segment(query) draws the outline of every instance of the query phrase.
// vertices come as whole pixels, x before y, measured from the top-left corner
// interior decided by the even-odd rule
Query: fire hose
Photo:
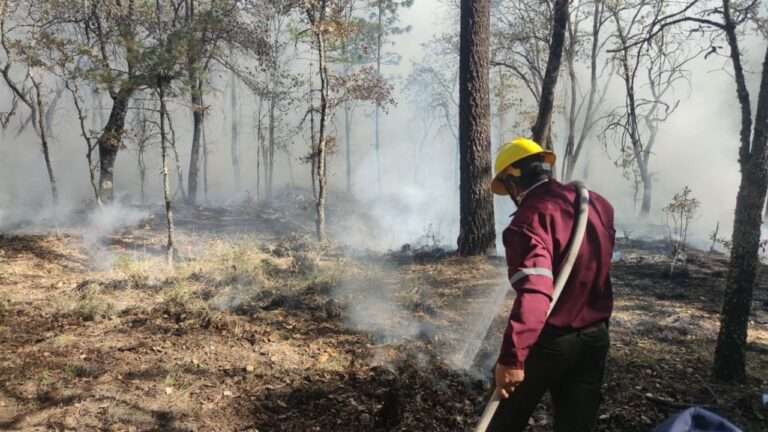
[[[564,261],[560,271],[556,278],[552,298],[545,319],[549,316],[556,304],[570,275],[577,256],[583,242],[588,220],[589,210],[589,191],[583,183],[579,182],[575,182],[578,192],[579,206],[576,223],[574,227],[574,232]],[[487,403],[477,426],[474,432],[486,432],[487,429],[501,401],[500,397],[498,392],[494,390],[490,399]]]

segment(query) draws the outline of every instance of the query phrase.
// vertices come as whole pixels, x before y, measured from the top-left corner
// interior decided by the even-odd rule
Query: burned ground
[[[65,234],[5,235],[0,240],[0,430],[75,430],[390,431],[469,431],[481,410],[489,387],[485,381],[512,298],[490,307],[488,299],[505,284],[501,259],[457,259],[441,249],[412,246],[386,254],[315,245],[299,229],[298,217],[283,209],[187,209],[179,212],[179,264],[174,272],[163,266],[161,222],[149,219],[99,240],[103,247],[96,250],[73,228]],[[725,272],[726,257],[692,252],[686,273],[668,275],[664,244],[623,240],[619,243],[623,259],[615,264],[616,313],[612,323],[612,346],[599,425],[600,431],[647,431],[673,412],[695,403],[717,411],[749,431],[768,430],[768,412],[759,405],[758,395],[768,388],[768,294],[759,287],[750,329],[747,383],[723,385],[709,379],[709,369],[718,327],[717,317]],[[477,349],[468,345],[479,330],[473,318],[486,315],[492,328]],[[532,421],[534,431],[550,430],[551,419],[543,405]],[[460,368],[468,351],[475,360],[469,369]]]

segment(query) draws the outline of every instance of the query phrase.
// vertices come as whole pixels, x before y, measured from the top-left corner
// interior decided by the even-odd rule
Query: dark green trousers
[[[537,343],[533,346],[525,363],[525,378],[508,399],[502,401],[489,426],[488,432],[520,432],[526,429],[530,417],[546,391],[551,391],[555,421],[554,432],[590,432],[594,427],[602,397],[601,388],[610,341],[607,326],[603,323],[578,331],[566,331],[545,327]]]

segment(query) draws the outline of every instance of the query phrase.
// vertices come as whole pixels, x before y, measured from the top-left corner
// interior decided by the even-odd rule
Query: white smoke
[[[92,259],[92,264],[101,270],[111,269],[113,262],[113,255],[109,249],[107,243],[107,238],[120,230],[136,225],[150,215],[147,211],[125,206],[118,203],[113,203],[95,209],[88,214],[82,232],[83,241]]]

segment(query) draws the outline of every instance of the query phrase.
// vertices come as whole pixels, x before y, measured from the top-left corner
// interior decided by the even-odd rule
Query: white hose
[[[549,316],[556,304],[571,273],[571,272],[584,238],[588,221],[589,209],[589,191],[583,183],[579,182],[574,182],[577,188],[579,199],[579,207],[574,234],[567,251],[566,258],[556,279],[551,302],[545,318]],[[486,432],[489,425],[501,401],[497,391],[493,391],[492,395],[486,406],[474,432]]]

